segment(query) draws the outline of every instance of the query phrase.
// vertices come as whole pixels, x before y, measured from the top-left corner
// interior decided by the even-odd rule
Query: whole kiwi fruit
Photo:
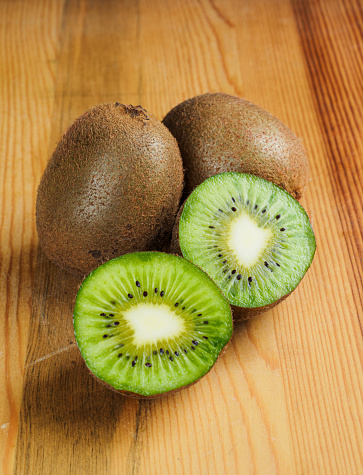
[[[306,153],[301,143],[294,133],[278,119],[265,110],[244,99],[219,92],[200,95],[183,102],[172,109],[162,120],[177,140],[181,153],[185,170],[185,198],[191,193],[193,189],[209,177],[222,172],[239,172],[253,174],[272,182],[287,191],[296,199],[301,198],[309,176],[309,167]]]
[[[123,105],[117,102],[95,106],[75,120],[58,144],[50,160],[39,185],[36,207],[36,223],[40,244],[47,256],[64,269],[79,275],[85,275],[105,261],[120,255],[136,251],[161,250],[169,238],[181,196],[183,184],[183,172],[182,161],[176,140],[162,123],[140,106]]]

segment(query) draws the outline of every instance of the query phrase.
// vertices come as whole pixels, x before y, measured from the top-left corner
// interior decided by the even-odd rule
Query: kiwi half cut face
[[[316,247],[315,238],[307,214],[300,204],[285,191],[268,181],[253,175],[230,172],[226,172],[209,178],[195,189],[186,202],[179,222],[179,243],[183,256],[205,271],[221,289],[232,305],[239,307],[253,308],[271,305],[294,290],[311,264]]]
[[[84,281],[77,294],[74,313],[74,327],[77,344],[88,367],[94,375],[118,391],[131,395],[144,397],[156,395],[179,389],[196,381],[210,370],[232,335],[232,318],[229,304],[218,288],[206,274],[191,263],[180,257],[157,252],[139,252],[125,255],[109,261],[95,269]]]

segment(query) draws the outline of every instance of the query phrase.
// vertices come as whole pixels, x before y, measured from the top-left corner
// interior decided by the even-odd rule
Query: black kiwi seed
[[[161,297],[163,297],[165,293],[164,291],[161,291],[160,294]]]
[[[176,307],[178,307],[179,303],[177,302],[173,305]]]
[[[223,264],[226,264],[227,262],[227,260],[222,261]]]
[[[106,316],[106,314],[105,313],[101,313],[100,316]]]
[[[267,261],[265,261],[264,264],[267,268],[269,265]]]
[[[153,352],[154,355],[157,355],[157,351],[155,349]]]
[[[115,303],[117,302],[112,300],[110,303],[113,305],[117,304]]]
[[[190,349],[195,350],[195,347],[193,346],[190,347],[192,348]]]
[[[103,338],[107,338],[108,336],[108,334],[104,334],[103,337]]]
[[[162,348],[160,348],[160,354],[163,355],[164,353],[164,349]]]
[[[136,364],[136,362],[134,359],[132,362],[132,366],[133,368]]]
[[[178,351],[176,351],[174,352],[176,356],[180,356],[179,355]]]
[[[280,266],[280,264],[276,262],[276,264],[279,268]]]
[[[110,317],[114,317],[114,314],[110,313],[109,315]]]
[[[252,277],[248,277],[248,282],[251,283],[252,281]]]
[[[218,210],[222,213],[224,213],[222,209],[220,209]]]
[[[199,343],[199,342],[195,340],[193,340],[192,342],[196,347]]]
[[[234,197],[231,197],[233,202],[235,202],[235,201]]]
[[[202,316],[202,313],[198,313],[200,314],[197,314],[197,316]]]
[[[140,288],[141,285],[139,281],[136,281],[136,286]]]
[[[126,359],[130,359],[130,355],[128,355],[127,354]]]
[[[185,349],[183,349],[184,353],[187,354],[189,352]]]
[[[154,291],[156,294],[158,292],[158,288],[155,288]]]
[[[173,361],[173,357],[171,356],[168,358],[172,361]]]
[[[110,324],[106,325],[106,328],[108,328],[112,326],[113,325]]]
[[[285,228],[281,228],[280,231],[283,231],[281,232],[285,231]]]
[[[258,207],[258,205],[256,205],[255,204],[254,209],[257,209]]]
[[[119,358],[123,356],[122,355],[124,354],[120,353],[118,355]]]
[[[208,340],[208,337],[207,336],[203,336],[204,339]]]
[[[145,292],[144,290],[143,295],[145,298],[148,294],[148,292],[146,291]]]
[[[146,365],[144,366],[148,367],[152,367],[152,364],[148,362],[144,364]]]
[[[169,355],[169,351],[167,349],[166,351],[166,355]]]
[[[266,211],[266,209],[264,209],[263,208],[262,213],[265,213]]]
[[[128,295],[128,296],[130,299],[134,297],[133,296],[130,292]]]
[[[234,212],[235,212],[238,210],[234,207],[233,207],[230,209]]]
[[[186,307],[182,307],[182,310],[185,310]]]
[[[279,213],[277,216],[276,214],[276,218],[277,220],[281,217]]]
[[[215,229],[215,227],[213,226],[209,226],[210,229]]]
[[[237,280],[240,280],[242,277],[242,275],[240,274],[237,275]]]
[[[235,274],[236,272],[236,270],[232,270],[232,274]]]
[[[218,257],[222,257],[222,254],[219,254]]]
[[[209,324],[209,321],[203,321],[203,324]]]
[[[114,323],[115,326],[119,325],[120,322],[116,321]]]

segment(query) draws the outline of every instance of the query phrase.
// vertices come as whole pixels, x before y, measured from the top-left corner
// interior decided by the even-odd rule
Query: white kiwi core
[[[173,338],[185,331],[185,321],[172,311],[168,306],[163,304],[157,305],[150,303],[141,303],[136,306],[130,308],[123,314],[124,318],[128,323],[134,332],[133,339],[133,343],[137,346],[148,344],[153,344],[159,340]]]
[[[270,229],[263,228],[259,227],[255,221],[247,214],[243,213],[236,217],[231,223],[227,240],[228,245],[235,255],[238,263],[242,266],[247,268],[252,267],[257,262],[259,257],[266,247],[272,233]]]

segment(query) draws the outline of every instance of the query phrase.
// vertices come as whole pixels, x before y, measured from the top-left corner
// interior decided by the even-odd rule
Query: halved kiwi
[[[209,178],[195,189],[185,203],[179,222],[179,243],[183,256],[205,271],[220,288],[234,308],[234,313],[237,318],[247,318],[274,305],[294,290],[311,264],[316,248],[315,237],[305,210],[293,197],[273,183],[253,175],[231,172],[226,172]]]
[[[77,294],[74,312],[74,327],[77,344],[88,367],[93,374],[116,390],[129,395],[141,397],[156,396],[194,383],[211,369],[232,334],[232,320],[230,305],[218,288],[204,272],[183,258],[158,252],[139,252],[125,255],[109,261],[95,269],[84,281]]]

